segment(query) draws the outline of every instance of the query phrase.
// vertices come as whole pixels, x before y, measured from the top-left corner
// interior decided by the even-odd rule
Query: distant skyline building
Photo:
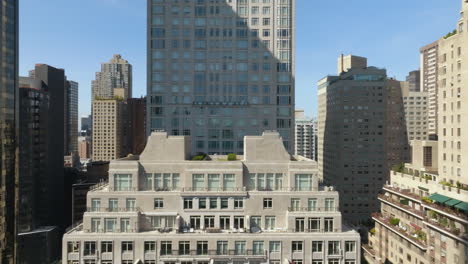
[[[125,102],[121,99],[95,99],[93,103],[93,119],[92,142],[92,160],[97,161],[109,161],[121,158],[123,154],[123,135]]]
[[[417,92],[421,91],[421,71],[419,70],[414,70],[416,71],[411,71],[406,78],[406,80],[408,83],[408,85],[409,91],[413,92]]]
[[[124,155],[132,154],[137,155],[141,154],[145,147],[147,138],[146,133],[146,98],[128,98],[126,102],[125,121],[125,140],[126,149]]]
[[[416,91],[412,90],[410,82],[401,82],[403,101],[405,113],[406,127],[408,136],[407,137],[409,141],[414,140],[429,140],[428,123],[428,104],[429,100],[427,92]]]
[[[428,123],[429,137],[432,139],[437,139],[438,129],[437,125],[438,123],[438,89],[439,85],[438,80],[439,76],[438,75],[439,49],[439,45],[438,40],[432,43],[425,46],[420,49],[421,79],[421,90],[428,93],[429,102],[428,107]]]
[[[132,65],[128,63],[128,61],[123,59],[121,55],[115,54],[112,59],[108,62],[101,64],[101,71],[96,73],[95,80],[92,81],[92,103],[96,98],[109,99],[115,97],[120,97],[124,99],[131,98],[132,96]]]
[[[295,155],[300,155],[307,158],[314,160],[317,158],[316,147],[317,142],[316,125],[317,124],[315,119],[306,117],[304,111],[305,110],[295,110]]]
[[[17,187],[15,183],[18,179],[18,167],[17,152],[18,128],[19,124],[18,119],[19,113],[18,104],[18,28],[19,0],[5,0],[0,2],[0,195],[1,199],[0,206],[0,262],[11,264],[14,260],[16,243],[15,232],[16,217],[18,206],[17,191]]]
[[[245,136],[244,141],[245,151],[244,156],[237,156],[235,160],[227,161],[226,156],[216,155],[197,161],[192,160],[191,139],[187,136],[168,136],[167,132],[153,132],[142,154],[110,162],[108,183],[99,185],[88,191],[83,222],[64,235],[62,247],[62,262],[71,263],[82,258],[90,262],[131,264],[143,262],[148,264],[163,263],[196,263],[200,264],[219,263],[301,263],[306,264],[327,263],[356,264],[361,263],[360,234],[343,224],[341,213],[338,206],[340,197],[333,187],[323,186],[319,183],[316,161],[291,156],[284,147],[281,137],[275,132],[266,132],[259,136]]]
[[[78,117],[79,119],[78,110],[78,96],[79,92],[78,91],[79,85],[76,81],[67,80],[65,85],[67,89],[66,110],[66,131],[65,154],[69,155],[69,154],[73,153],[78,154]]]
[[[388,178],[388,171],[391,166],[408,160],[409,148],[405,128],[403,103],[400,82],[387,78],[386,70],[367,66],[367,58],[350,55],[339,57],[338,62],[338,76],[328,76],[319,81],[318,86],[318,160],[319,172],[325,183],[336,186],[341,198],[340,206],[345,220],[356,223],[369,221],[372,212],[378,211],[379,205],[376,199],[378,193]]]
[[[225,154],[230,153],[243,153],[243,138],[247,135],[261,135],[264,130],[278,130],[287,149],[294,154],[294,111],[295,97],[294,76],[295,64],[294,57],[295,1],[180,1],[175,7],[173,1],[155,1],[147,0],[147,7],[147,59],[148,63],[147,102],[147,136],[151,131],[164,130],[171,135],[192,135],[193,153]]]
[[[86,116],[82,116],[81,119],[81,126],[80,128],[81,136],[91,136],[92,124],[92,116],[90,115]]]

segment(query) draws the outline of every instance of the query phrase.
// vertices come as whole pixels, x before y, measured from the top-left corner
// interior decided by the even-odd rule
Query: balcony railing
[[[375,220],[385,224],[386,227],[391,229],[394,232],[405,238],[408,242],[409,241],[423,249],[426,250],[427,248],[425,241],[420,240],[412,236],[411,234],[404,230],[390,223],[390,219],[386,218],[382,214],[378,213],[373,213],[372,216]]]
[[[450,218],[450,215],[453,215],[466,221],[468,221],[468,215],[453,209],[450,207],[441,205],[434,203],[429,203],[425,201],[422,201],[422,202],[427,208],[432,209],[430,208],[436,209],[440,211],[445,212]]]
[[[266,250],[259,251],[250,249],[246,250],[237,250],[233,249],[225,250],[207,250],[203,249],[191,250],[166,250],[162,249],[160,252],[160,257],[167,257],[190,256],[201,256],[199,257],[208,256],[239,256],[262,257],[266,258],[267,254]]]
[[[101,207],[99,208],[87,207],[87,212],[141,212],[141,208],[139,207],[123,207],[113,208]]]
[[[384,195],[378,195],[378,198],[386,201],[392,204],[396,207],[400,207],[417,215],[422,218],[423,216],[424,218],[424,212],[422,211],[417,210],[408,205],[406,205],[394,200],[390,197],[388,197]]]
[[[339,207],[337,206],[335,207],[288,207],[288,211],[291,212],[339,212]]]

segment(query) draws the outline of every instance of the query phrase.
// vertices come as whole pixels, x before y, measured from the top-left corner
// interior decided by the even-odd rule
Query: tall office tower
[[[93,103],[93,119],[92,142],[92,159],[95,161],[108,161],[117,159],[122,157],[122,143],[123,139],[122,134],[123,133],[124,111],[125,104],[123,100],[119,99],[95,99]]]
[[[377,195],[387,179],[388,168],[395,164],[405,161],[408,150],[400,82],[386,78],[386,70],[373,67],[367,67],[367,59],[350,55],[339,57],[339,76],[328,76],[318,82],[318,96],[319,103],[318,116],[318,158],[319,172],[325,182],[336,186],[341,196],[341,206],[345,220],[355,223],[368,220],[371,213],[378,210]]]
[[[109,62],[101,64],[101,72],[96,72],[96,79],[92,81],[92,103],[96,97],[101,98],[107,99],[115,97],[120,97],[124,99],[132,97],[132,65],[130,64],[119,55],[118,54],[113,56],[113,57]]]
[[[428,93],[426,92],[416,91],[412,90],[409,82],[401,82],[404,110],[404,114],[406,122],[407,135],[408,141],[415,140],[428,140]]]
[[[468,189],[466,176],[460,186],[448,185],[440,171],[441,160],[438,156],[438,141],[421,141],[412,141],[412,162],[391,171],[391,179],[384,187],[378,198],[381,205],[381,212],[372,215],[376,225],[369,234],[369,243],[363,246],[365,259],[371,264],[390,263],[468,263]]]
[[[73,153],[78,153],[78,82],[68,80],[66,83],[67,94],[66,95],[66,118],[65,116],[66,124],[66,131],[65,154],[69,155]]]
[[[57,226],[48,220],[50,212],[55,209],[55,203],[50,204],[51,200],[63,198],[53,196],[54,192],[48,185],[51,181],[55,181],[54,174],[48,167],[48,159],[49,143],[48,138],[49,128],[49,93],[43,89],[42,81],[20,76],[19,85],[19,164],[22,164],[19,168],[18,192],[19,202],[17,220],[17,244],[16,257],[17,263],[50,263],[60,258],[57,246],[60,240],[60,236]],[[62,213],[57,210],[57,214]]]
[[[48,192],[42,200],[44,204],[40,208],[44,217],[44,222],[48,225],[57,225],[63,227],[64,221],[62,216],[63,210],[64,182],[64,178],[63,174],[66,127],[66,95],[67,93],[65,73],[63,69],[58,69],[45,64],[36,64],[33,73],[34,79],[41,82],[41,87],[49,96],[48,128],[47,135],[47,166],[48,174],[43,191]]]
[[[307,118],[304,113],[304,110],[295,110],[295,155],[300,155],[307,158],[315,160],[316,153],[315,151],[316,147],[315,143],[316,143],[315,139],[316,137],[315,120],[311,118]]]
[[[406,81],[407,81],[409,86],[408,87],[409,91],[413,92],[417,92],[421,91],[421,71],[419,70],[414,70],[416,71],[411,71],[407,77],[406,76]]]
[[[18,179],[17,166],[17,161],[18,111],[18,47],[18,0],[6,0],[0,2],[0,195],[1,199],[0,204],[0,263],[13,263],[16,243],[15,238],[15,220],[17,205],[17,193],[16,183]]]
[[[467,175],[468,171],[468,134],[466,129],[468,118],[468,106],[466,102],[468,101],[467,89],[468,83],[468,54],[466,50],[468,43],[467,21],[468,17],[468,2],[463,0],[462,15],[456,26],[457,30],[456,33],[449,34],[439,40],[439,59],[438,63],[439,73],[438,105],[439,109],[438,116],[439,156],[439,165],[441,169],[440,174],[445,181],[455,184],[458,182],[468,183]]]
[[[147,39],[148,43],[147,134],[156,130],[165,130],[171,135],[192,135],[193,153],[223,154],[243,152],[243,136],[248,135],[259,135],[266,130],[275,130],[279,131],[288,150],[294,153],[294,12],[295,0],[270,1],[249,1],[243,0],[221,1],[148,1],[148,27]]]
[[[125,120],[125,127],[124,132],[126,133],[125,138],[126,149],[124,155],[125,156],[129,154],[139,155],[143,151],[146,144],[146,98],[128,98],[126,103]]]
[[[88,210],[84,214],[83,223],[66,233],[63,240],[63,262],[75,264],[84,259],[91,262],[132,264],[137,263],[197,263],[201,264],[216,263],[301,263],[308,264],[324,262],[354,264],[360,263],[360,239],[359,234],[343,225],[338,205],[339,195],[330,187],[320,186],[315,162],[288,154],[278,133],[269,131],[260,136],[246,136],[244,140],[245,155],[229,161],[226,156],[216,155],[197,161],[191,160],[191,138],[183,136],[168,136],[166,132],[153,132],[143,153],[139,156],[134,156],[110,162],[109,183],[88,192],[87,199]]]
[[[425,46],[420,49],[421,57],[421,90],[428,93],[429,102],[428,109],[428,123],[429,135],[431,139],[436,140],[437,138],[438,128],[437,126],[438,122],[437,117],[438,119],[438,77],[439,45],[437,41]]]

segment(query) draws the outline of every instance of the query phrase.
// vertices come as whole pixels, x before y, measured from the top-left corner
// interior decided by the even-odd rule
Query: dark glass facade
[[[0,3],[0,263],[12,263],[15,249],[15,219],[16,189],[15,184],[17,172],[16,160],[17,152],[17,135],[18,131],[17,114],[17,86],[18,64],[18,0],[2,0]]]

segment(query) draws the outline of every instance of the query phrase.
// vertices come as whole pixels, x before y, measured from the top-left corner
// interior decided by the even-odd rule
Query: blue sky
[[[387,68],[390,76],[404,79],[407,73],[419,67],[419,48],[433,41],[455,28],[460,8],[461,0],[394,0],[390,1],[376,0],[296,0],[297,7],[296,22],[296,107],[305,109],[307,115],[316,116],[316,82],[327,74],[336,74],[336,60],[340,53],[347,54],[351,53],[368,57],[370,65]],[[119,53],[133,65],[134,73],[134,98],[146,94],[146,0],[20,0],[20,74],[24,75],[38,63],[46,63],[56,67],[64,68],[69,79],[79,81],[80,115],[90,113],[90,98],[91,82],[94,78],[95,72],[100,70],[100,63],[109,60],[113,54]]]

